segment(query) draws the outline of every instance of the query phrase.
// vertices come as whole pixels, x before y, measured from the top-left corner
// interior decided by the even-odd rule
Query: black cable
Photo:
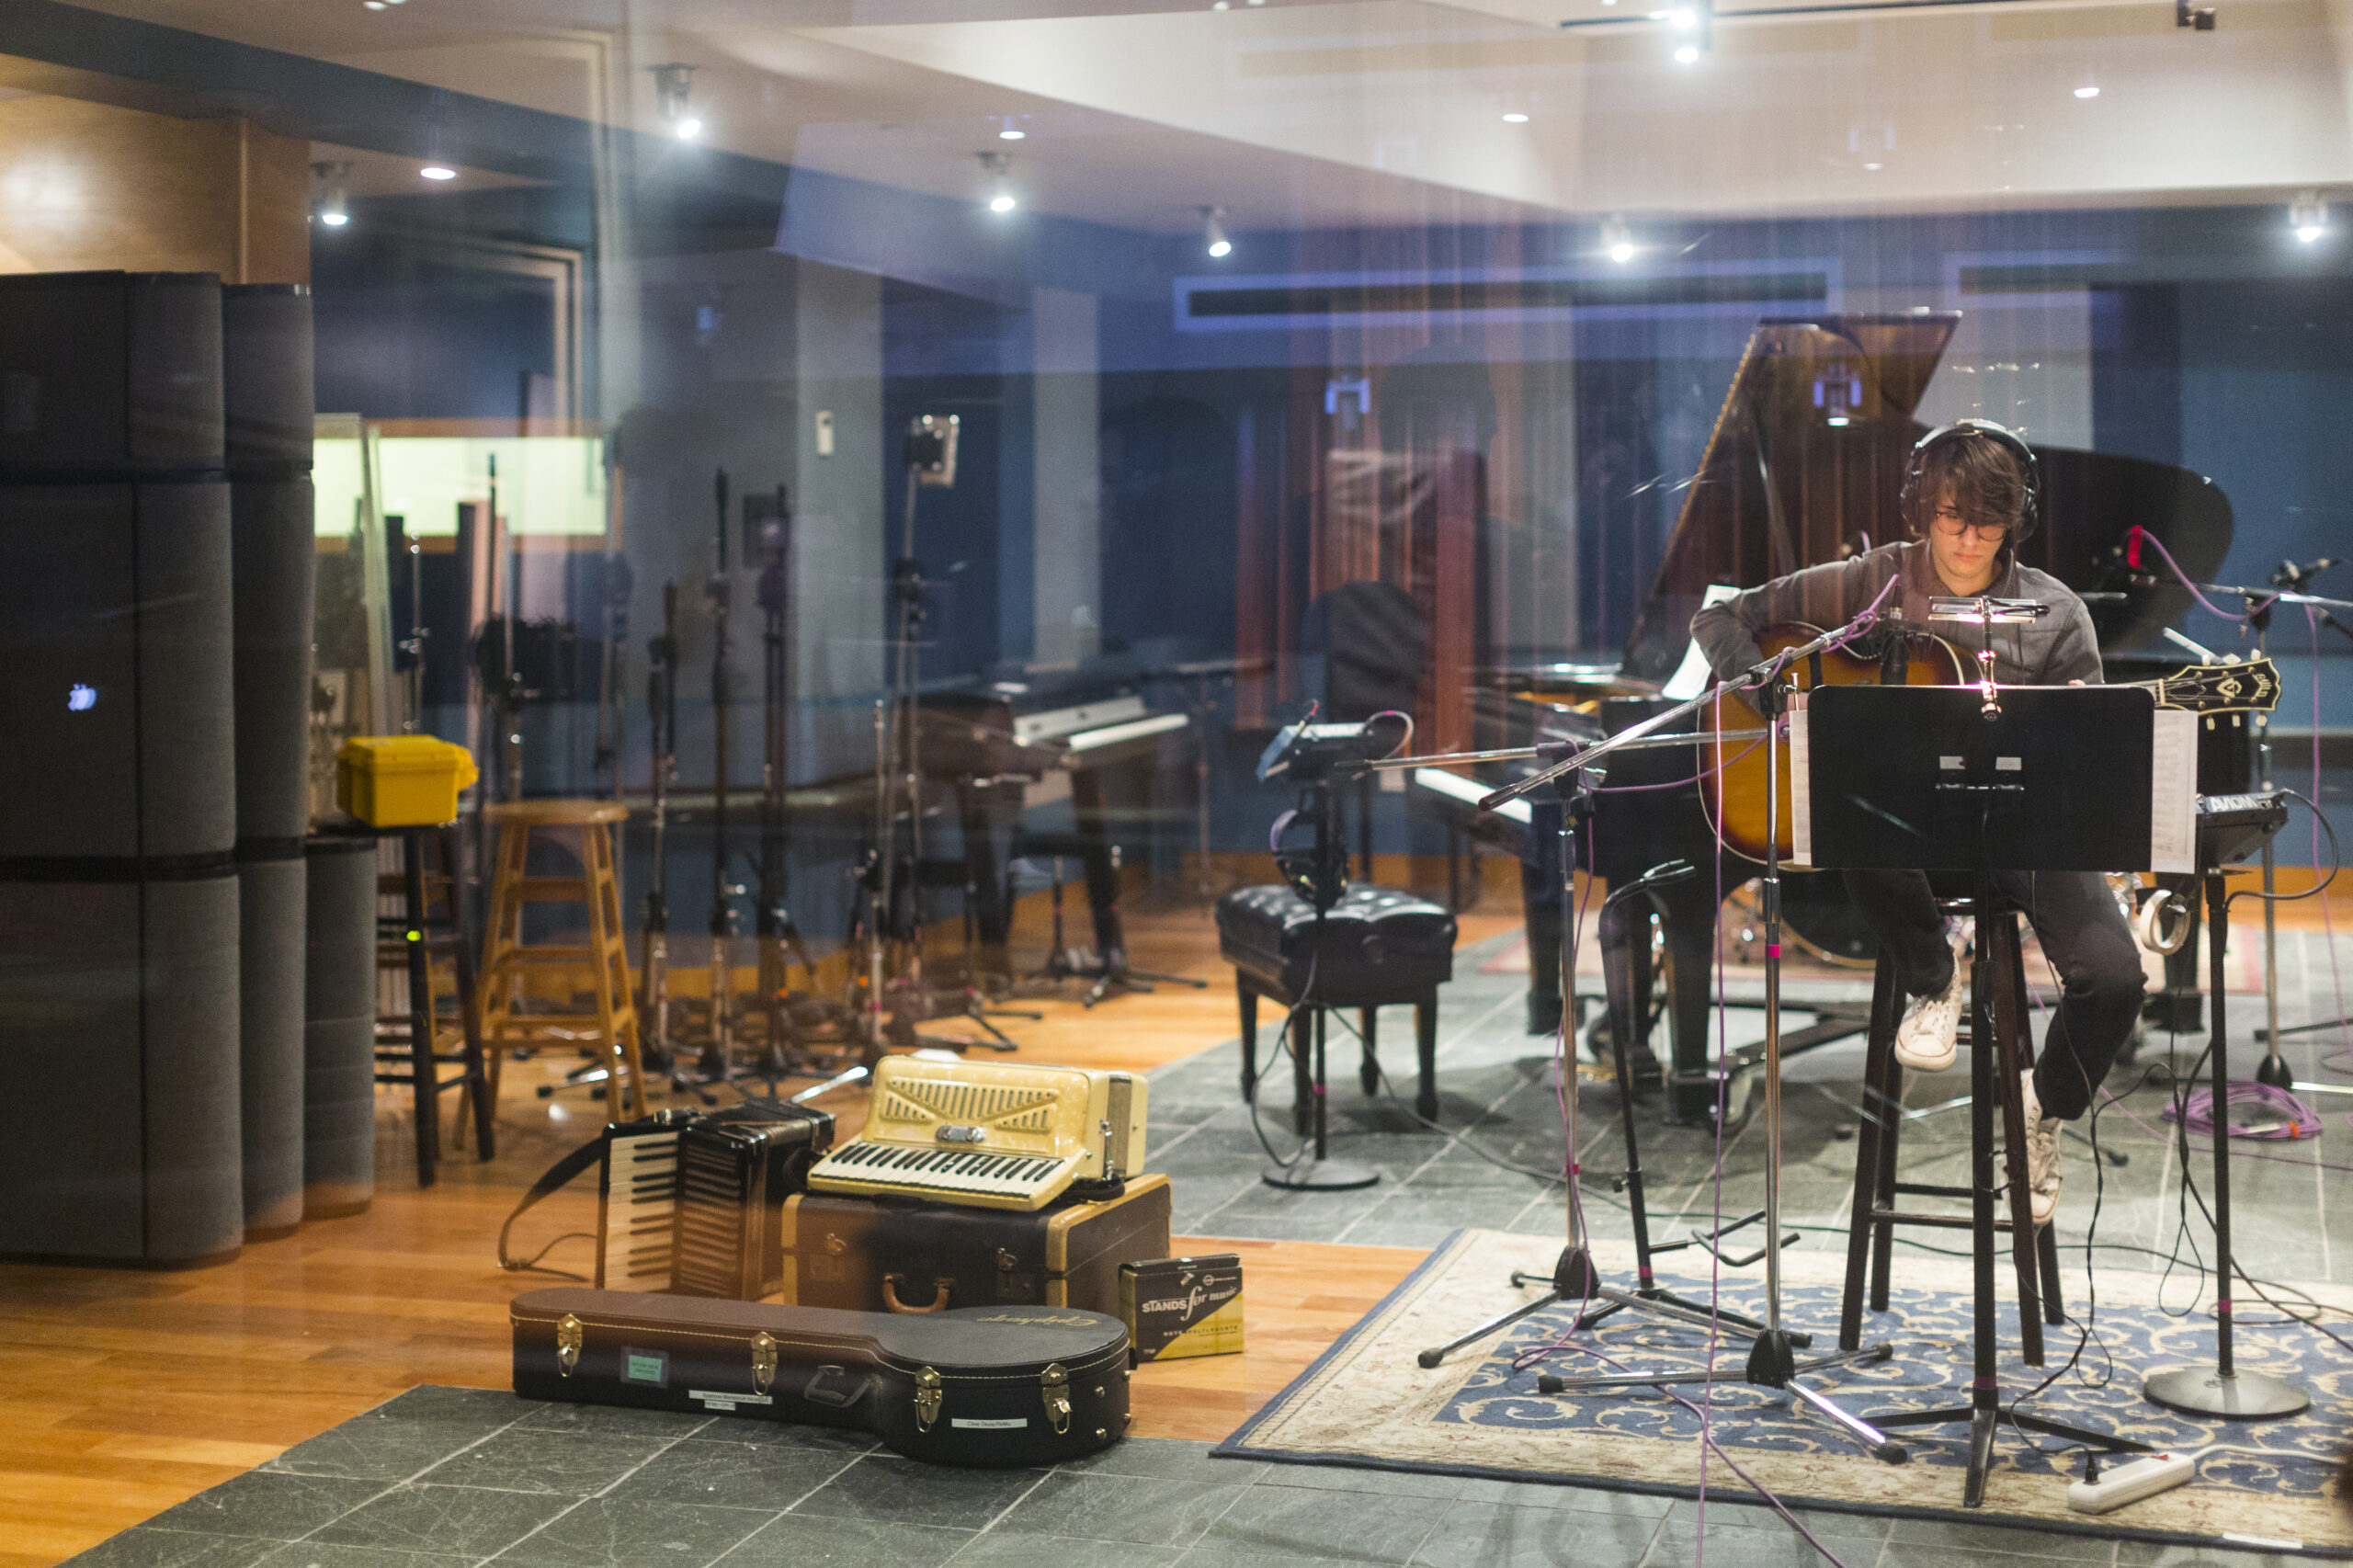
[[[2306,891],[2295,893],[2266,892],[2257,888],[2245,888],[2228,894],[2224,901],[2225,915],[2231,903],[2243,897],[2250,897],[2268,903],[2298,902],[2318,896],[2326,892],[2335,880],[2342,865],[2341,851],[2332,825],[2326,816],[2313,800],[2293,790],[2278,790],[2277,793],[2290,797],[2301,802],[2313,813],[2316,824],[2328,837],[2332,861],[2328,876]]]
[[[540,1260],[563,1242],[579,1239],[595,1241],[596,1237],[594,1233],[568,1233],[554,1238],[529,1259],[511,1262],[506,1256],[506,1231],[503,1227],[499,1246],[499,1265],[502,1270],[512,1272],[539,1272],[586,1283],[589,1277],[569,1271],[541,1267]]]

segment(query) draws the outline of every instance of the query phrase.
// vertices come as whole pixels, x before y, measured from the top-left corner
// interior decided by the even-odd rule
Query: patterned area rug
[[[1427,1371],[1415,1355],[1533,1297],[1507,1282],[1516,1268],[1550,1278],[1558,1241],[1469,1229],[1457,1233],[1346,1336],[1216,1451],[1225,1455],[1586,1484],[1695,1496],[1701,1483],[1698,1415],[1657,1394],[1540,1396],[1536,1368],[1515,1371],[1516,1357],[1560,1339],[1573,1309],[1556,1306]],[[1756,1481],[1793,1506],[2004,1524],[2106,1536],[2353,1557],[2353,1524],[2336,1497],[2329,1462],[2209,1456],[2193,1483],[2101,1517],[2070,1512],[2064,1489],[2084,1469],[2079,1450],[2039,1451],[2005,1425],[1984,1509],[1962,1510],[1966,1426],[1904,1430],[1910,1463],[1881,1464],[1817,1415],[1741,1381],[1745,1343],[1727,1341],[1709,1415],[1715,1438]],[[2205,1308],[2177,1317],[2190,1291],[2178,1274],[2160,1297],[2157,1275],[2102,1269],[2097,1324],[2114,1371],[2095,1345],[2081,1358],[2085,1379],[2064,1375],[2026,1407],[2031,1413],[2180,1451],[2222,1442],[2339,1455],[2353,1408],[2353,1361],[2326,1338],[2300,1327],[2242,1327],[2237,1336],[2238,1365],[2292,1379],[2313,1395],[2313,1408],[2294,1420],[2234,1426],[2172,1415],[2139,1397],[2143,1376],[2165,1366],[2213,1364],[2213,1324]],[[1965,1403],[1971,1335],[1968,1265],[1899,1250],[1889,1313],[1865,1317],[1864,1342],[1892,1341],[1889,1361],[1820,1374],[1813,1383],[1859,1414]],[[1707,1333],[1623,1312],[1575,1339],[1635,1371],[1705,1366]],[[1835,1343],[1844,1256],[1786,1254],[1784,1316],[1825,1349]],[[2042,1377],[2016,1360],[2016,1305],[2005,1301],[2003,1396],[2016,1400]],[[1761,1312],[1761,1267],[1724,1275],[1723,1305]],[[1596,1262],[1611,1278],[1631,1278],[1631,1244],[1597,1243]],[[1611,1371],[1592,1355],[1562,1349],[1542,1368],[1568,1375]],[[1709,1464],[1706,1486],[1716,1496],[1747,1493],[1722,1462]],[[2062,1364],[2079,1335],[2067,1327],[2047,1331],[2050,1369]],[[1704,1301],[1708,1283],[1661,1275],[1661,1284]],[[2346,1287],[2304,1288],[2336,1307],[2353,1303]]]

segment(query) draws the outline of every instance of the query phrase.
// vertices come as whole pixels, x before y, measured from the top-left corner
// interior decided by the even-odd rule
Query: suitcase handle
[[[934,1279],[935,1297],[927,1305],[908,1305],[899,1298],[897,1288],[904,1276],[886,1273],[882,1282],[882,1295],[887,1309],[893,1313],[915,1315],[933,1313],[946,1310],[949,1303],[950,1281],[943,1279]]]

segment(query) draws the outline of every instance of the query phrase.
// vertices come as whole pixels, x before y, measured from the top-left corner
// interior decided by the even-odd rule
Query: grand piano
[[[1688,623],[1712,585],[1745,588],[1902,537],[1896,500],[1911,448],[1928,429],[1915,414],[1961,317],[1956,312],[1761,321],[1746,346],[1647,596],[1614,672],[1546,665],[1482,672],[1483,748],[1506,748],[1574,724],[1608,733],[1658,711],[1690,680]],[[1665,933],[1655,969],[1649,919],[1625,920],[1602,934],[1611,1028],[1626,1031],[1638,1063],[1649,1054],[1654,983],[1663,990],[1668,1120],[1704,1126],[1718,1104],[1717,1070],[1709,1045],[1716,916],[1713,841],[1694,786],[1599,795],[1592,870],[1616,887],[1670,859],[1686,859],[1704,873],[1652,894]],[[2194,472],[2160,462],[2040,445],[2043,522],[2020,556],[2086,595],[2106,654],[2145,647],[2188,607],[2187,590],[2129,566],[2120,545],[2134,523],[2160,540],[2193,577],[2209,577],[2230,548],[2233,510],[2218,486]],[[1835,875],[1790,874],[1783,884],[1790,924],[1825,949],[1868,959],[1870,949]],[[1678,747],[1617,754],[1608,785],[1669,784],[1695,773],[1694,753]],[[1461,791],[1417,778],[1414,793],[1425,807],[1464,820]],[[1834,1018],[1783,1043],[1799,1049],[1857,1031],[1856,1021]],[[1720,869],[1727,896],[1760,869],[1731,853]],[[1530,903],[1531,947],[1557,929],[1557,915]],[[1518,824],[1502,840],[1530,841]]]

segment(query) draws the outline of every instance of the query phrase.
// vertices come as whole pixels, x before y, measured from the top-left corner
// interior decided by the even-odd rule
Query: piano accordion
[[[810,1165],[833,1143],[834,1119],[830,1113],[797,1106],[764,1103],[707,1113],[668,1111],[607,1129],[600,1177],[596,1281],[598,1289],[754,1301],[779,1290],[782,1281],[781,1214],[786,1199],[802,1190]]]
[[[915,1198],[956,1204],[1026,1211],[1040,1209],[1066,1193],[1108,1196],[1142,1165],[1144,1153],[1148,1081],[1125,1072],[1011,1063],[935,1062],[904,1055],[884,1057],[876,1066],[869,1119],[863,1132],[811,1166],[807,1182],[811,1191]]]

